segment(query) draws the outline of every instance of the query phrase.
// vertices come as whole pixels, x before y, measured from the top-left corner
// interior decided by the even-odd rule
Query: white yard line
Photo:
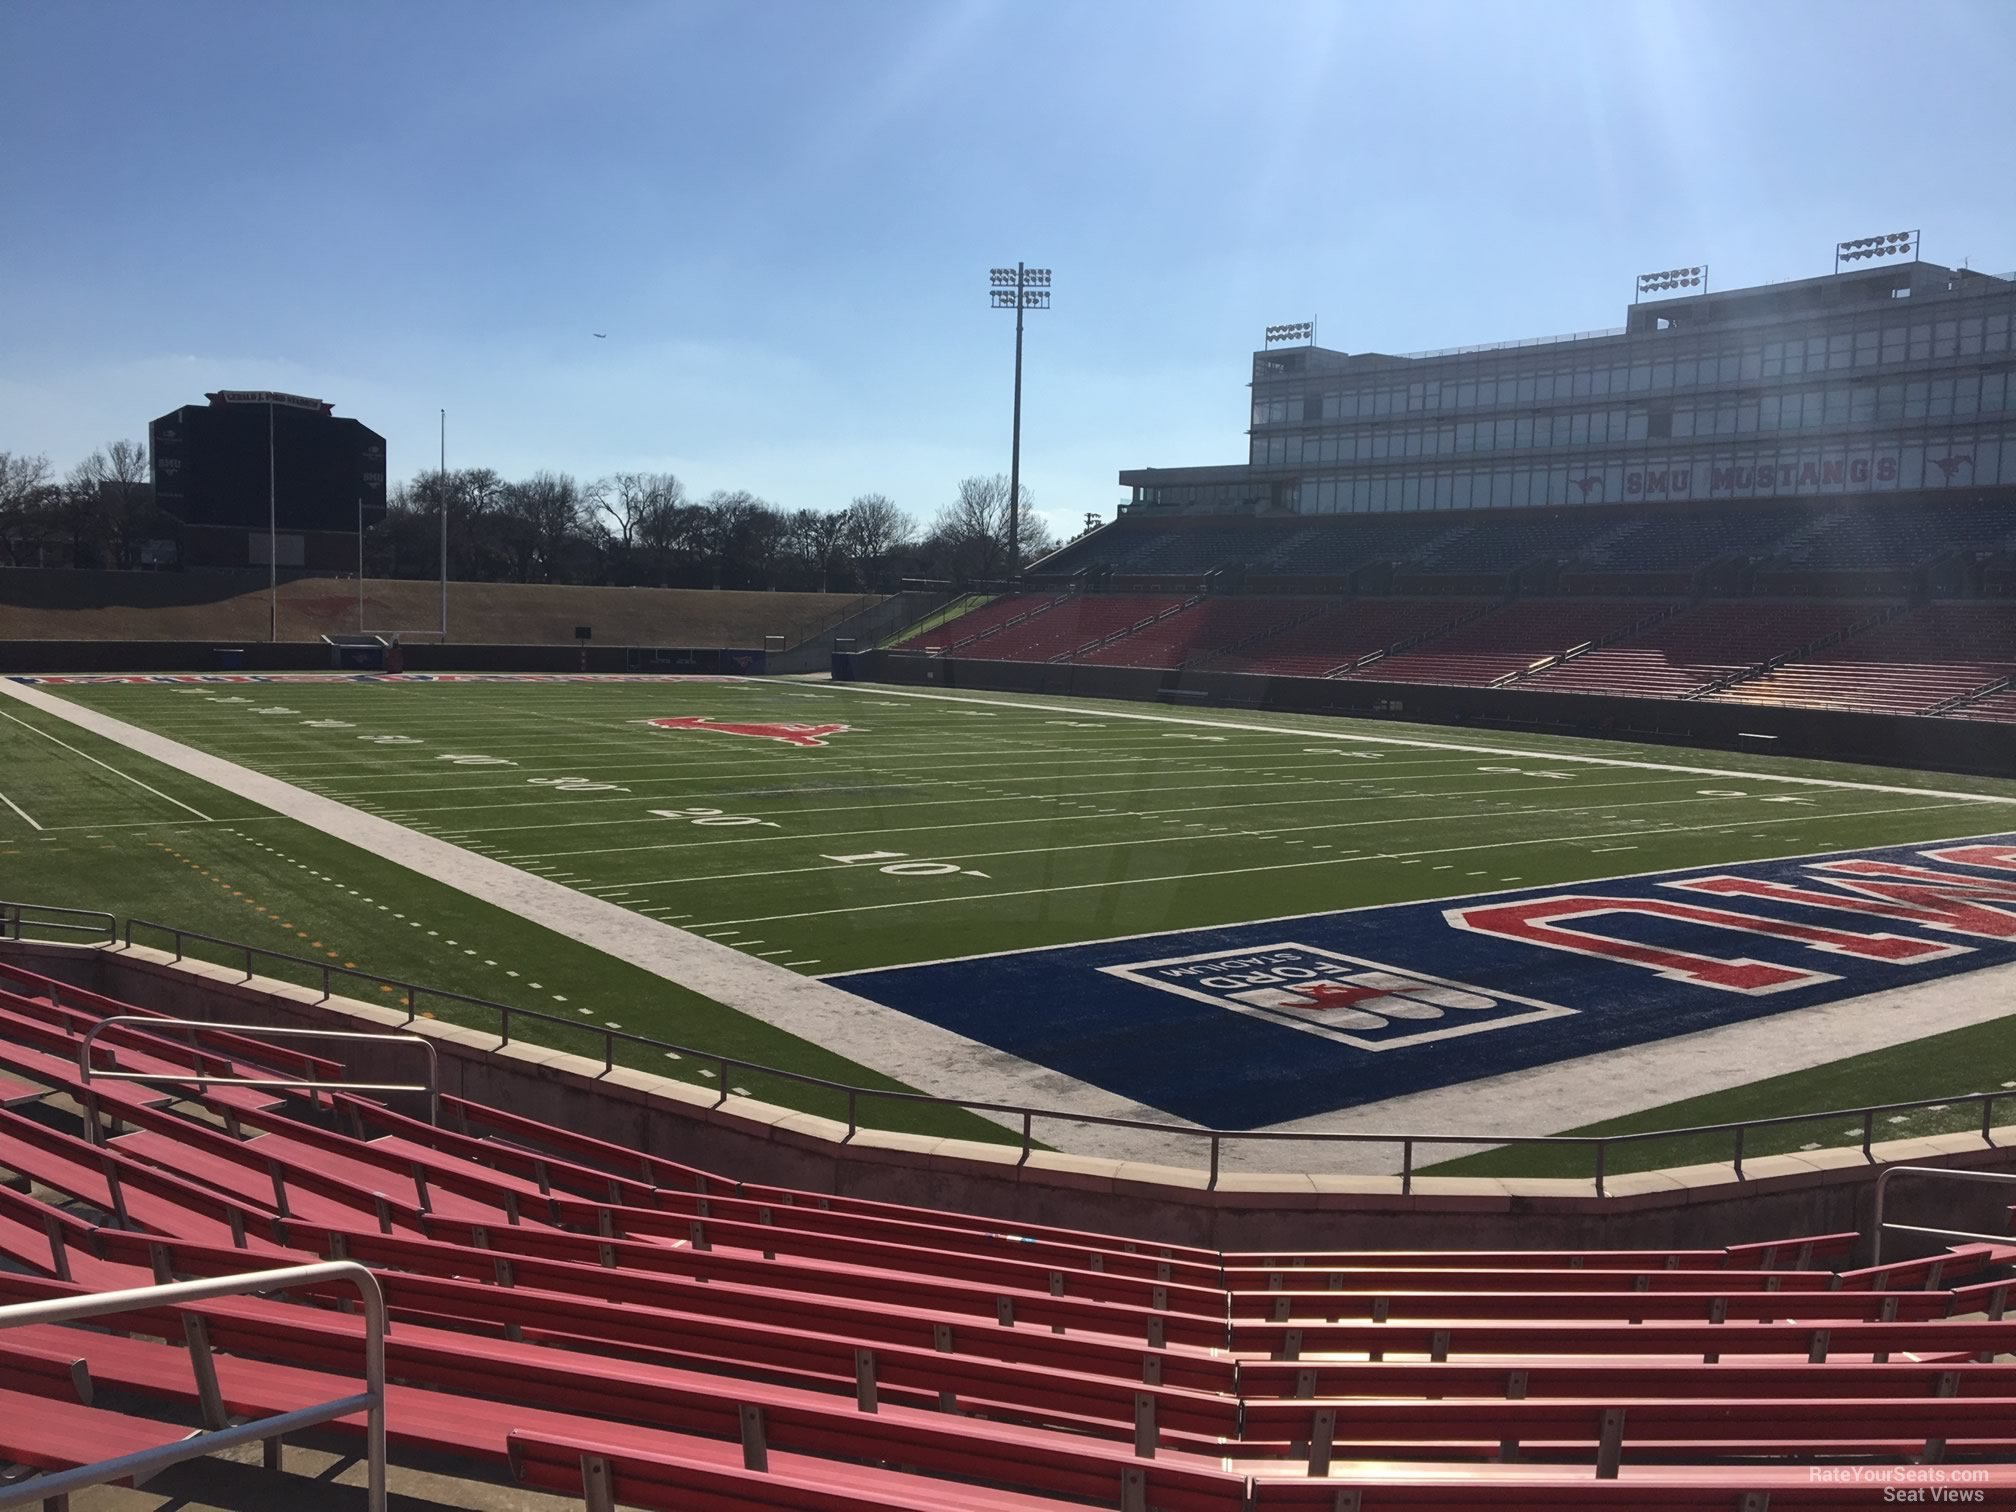
[[[1823,815],[1808,813],[1777,820],[1744,820],[1718,824],[1637,829],[1590,835],[1527,838],[1466,846],[1359,856],[1344,856],[1269,865],[994,892],[722,920],[696,927],[706,928],[908,908],[918,908],[1046,894],[1165,883],[1180,883],[1205,878],[1234,876],[1408,857],[1419,858],[1602,838],[1669,833],[1697,833],[1742,828],[1748,825],[1827,822],[1845,818],[1928,811],[1960,806],[1949,802]],[[1202,925],[1197,928],[1239,927],[1234,925]],[[1601,885],[1594,882],[1568,885]]]
[[[189,804],[164,793],[141,780],[79,749],[11,714],[0,713],[0,718],[4,718],[76,755],[81,758],[206,821],[211,817]],[[4,689],[25,703],[34,701],[24,696],[29,690],[17,684],[6,684]],[[38,695],[60,705],[62,701],[45,694]]]
[[[1033,847],[966,853],[927,853],[910,859],[931,862],[971,862],[1028,855],[1050,855],[1089,850],[1103,851],[1176,842],[1275,838],[1280,835],[1396,824],[1417,825],[1445,822],[1473,822],[1476,816],[1467,814],[1416,813],[1365,820],[1352,820],[1299,825],[1152,836],[1129,839],[1104,839],[1076,844],[1049,844]],[[850,865],[843,863],[831,866],[813,866],[650,879],[600,885],[595,891],[626,893],[634,889],[691,883],[850,870]],[[1604,803],[1544,810],[1549,815],[1586,814],[1603,809],[1669,806],[1679,803],[1726,802],[1696,794],[1634,803]],[[1158,817],[1165,814],[1227,811],[1238,808],[1288,806],[1300,800],[1288,800],[1283,803],[1242,805],[1236,804],[1142,811],[1138,817]],[[812,839],[822,843],[852,835],[901,834],[901,829],[786,838]],[[1578,838],[1574,836],[1512,842],[1519,844],[1557,843]],[[1598,786],[1640,786],[1665,779],[1648,780]],[[1361,797],[1335,800],[1339,802],[1380,802],[1376,797]],[[969,826],[932,826],[934,830]],[[1005,822],[1018,823],[1023,821],[996,821],[994,828]]]
[[[1066,1111],[1175,1123],[1163,1113],[774,964],[327,798],[21,683],[0,679],[0,693],[394,862],[816,1044],[839,1048],[852,1058],[926,1093],[975,1101],[1021,1101]],[[1163,1136],[1145,1134],[1110,1145],[1116,1156],[1168,1155]]]
[[[3,803],[34,830],[41,831],[45,828],[16,803],[12,798],[0,792],[0,803]]]
[[[2016,796],[1965,792],[1814,777],[1664,763],[1631,758],[1586,756],[1547,750],[1485,746],[1384,735],[1370,735],[1318,729],[1297,729],[1222,720],[1101,709],[1098,717],[1369,744],[1452,751],[1528,760],[1637,768],[1740,781],[1754,781],[1949,799],[1963,802],[2016,805]],[[1005,699],[973,698],[953,694],[912,692],[874,685],[836,684],[851,690],[949,702],[982,703],[1005,707],[1053,712],[1064,705],[1034,704]]]

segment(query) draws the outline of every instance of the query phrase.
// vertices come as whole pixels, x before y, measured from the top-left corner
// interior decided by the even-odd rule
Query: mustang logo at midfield
[[[849,731],[850,727],[843,723],[768,722],[763,723],[715,721],[701,716],[655,718],[646,722],[653,727],[676,730],[701,730],[775,740],[799,747],[820,747],[828,744],[824,737]]]

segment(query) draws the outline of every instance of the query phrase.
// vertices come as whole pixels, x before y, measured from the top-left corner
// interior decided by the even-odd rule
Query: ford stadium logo
[[[1289,941],[1232,952],[1218,952],[1097,968],[1105,974],[1248,1014],[1368,1050],[1382,1050],[1499,1029],[1573,1013],[1569,1008],[1435,977],[1399,971],[1381,963]]]

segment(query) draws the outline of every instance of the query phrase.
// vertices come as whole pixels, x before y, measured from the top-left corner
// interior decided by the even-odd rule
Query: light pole
[[[991,302],[994,308],[1013,309],[1016,317],[1008,543],[1008,576],[1011,581],[1019,574],[1019,468],[1023,334],[1023,310],[1050,308],[1051,270],[1027,267],[1019,262],[1014,268],[991,269]]]
[[[448,509],[449,497],[448,480],[445,462],[445,407],[440,410],[440,456],[439,479],[440,529],[440,630],[442,642],[446,642],[448,631]]]
[[[273,397],[269,394],[266,405],[268,413],[269,487],[269,640],[278,643],[277,566],[277,475],[275,443],[275,407]]]

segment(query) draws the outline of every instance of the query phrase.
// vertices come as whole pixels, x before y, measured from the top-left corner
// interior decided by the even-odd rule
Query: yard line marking
[[[2,717],[78,756],[191,813],[209,823],[211,817],[191,805],[162,792],[143,781],[75,747],[11,714],[0,713]]]
[[[44,831],[44,826],[35,820],[13,800],[0,792],[0,800],[33,829],[37,831]]]
[[[1029,823],[1029,815],[999,819],[901,826],[878,825],[862,830],[787,832],[767,836],[749,835],[702,841],[665,842],[647,845],[580,849],[546,853],[525,853],[536,858],[595,856],[790,841],[838,839],[861,835],[889,835]],[[794,819],[810,815],[874,811],[900,818],[905,811],[927,807],[972,804],[967,795],[907,804],[853,805],[778,811]],[[1271,802],[1210,804],[1129,812],[1126,817],[1141,818],[1192,812],[1219,812],[1235,809],[1296,805],[1308,802],[1307,796]],[[1521,787],[1414,796],[1418,798],[1467,798],[1490,792],[1587,791],[1600,787],[1626,787],[1678,780],[1669,776],[1618,783],[1586,785],[1579,789]],[[1298,782],[1155,785],[1157,794],[1193,791],[1251,791],[1304,785]],[[989,793],[992,798],[1024,802],[1059,802],[1047,794]],[[1354,802],[1387,798],[1393,795],[1372,791],[1365,794],[1332,797],[1329,801]],[[1315,784],[1328,787],[1360,787],[1370,779],[1334,778]],[[635,829],[634,819],[609,820]],[[1101,792],[1132,793],[1138,789],[1114,789]],[[1110,815],[1118,811],[1098,811]]]
[[[1184,828],[1184,834],[1126,839],[1103,839],[1077,844],[1061,844],[973,853],[934,853],[911,858],[915,860],[943,862],[988,860],[1030,855],[1048,855],[1090,850],[1110,850],[1183,841],[1204,841],[1218,839],[1267,839],[1292,833],[1399,824],[1424,824],[1468,821],[1472,816],[1459,813],[1409,813],[1379,818],[1236,830],[1221,829],[1209,834],[1188,833],[1204,826],[1166,819],[1162,822]],[[585,889],[590,892],[629,891],[655,887],[849,870],[848,863],[833,867],[811,866],[638,880]],[[1599,807],[1628,808],[1723,801],[1696,793],[1638,803],[1566,806],[1544,810],[1549,815],[1589,814]],[[1639,779],[1607,786],[1654,785],[1666,779]],[[1282,806],[1278,804],[1225,805],[1229,808]],[[844,836],[802,837],[824,842]],[[856,834],[900,833],[896,831],[861,831]],[[1642,834],[1647,831],[1633,830],[1616,833]],[[1198,809],[1180,809],[1166,812],[1194,812]],[[967,826],[923,827],[928,828],[962,828]],[[1729,821],[1733,825],[1751,821]]]
[[[1128,878],[1078,884],[920,899],[718,921],[693,927],[705,929],[901,908],[915,908],[996,900],[1005,898],[1160,883],[1178,883],[1213,877],[1244,875],[1368,861],[1404,859],[1524,846],[1565,843],[1609,836],[1603,835],[1571,835],[1502,841],[1408,853],[1400,852],[1358,857],[1341,856],[1252,867],[1242,867],[1203,872],[1173,874],[1143,878]],[[1940,810],[1963,805],[1947,803],[1859,811],[1829,816],[1836,819]],[[1633,831],[1627,833],[1685,833],[1735,829],[1756,821],[1745,820],[1722,824],[1687,826],[1671,826],[1651,831]],[[1810,822],[1815,817],[1809,814],[1792,819],[1760,821],[1767,824]],[[1351,909],[1329,909],[1288,917],[1301,918],[1323,916]],[[1597,885],[1591,881],[1563,886]],[[1114,943],[1104,940],[1077,943]],[[1235,926],[1214,925],[1203,927],[1226,928]],[[1925,844],[1952,843],[1934,840]],[[869,968],[883,971],[894,967]],[[1175,931],[1163,930],[1152,933],[1169,933]],[[1054,944],[1044,949],[1060,948]]]
[[[1102,710],[1103,717],[1303,737],[1546,761],[1655,770],[1740,781],[1771,782],[1918,797],[1935,797],[1962,803],[2016,804],[2016,796],[2000,795],[1655,762],[1617,757],[1598,757],[1524,748],[1502,748],[1393,736],[1377,736],[1325,730],[1295,730],[1239,722],[1205,720],[1178,716]],[[1054,712],[1059,706],[994,699],[972,699],[957,695],[876,688],[899,696],[953,702],[978,702]],[[850,690],[869,691],[866,685],[841,684]]]

